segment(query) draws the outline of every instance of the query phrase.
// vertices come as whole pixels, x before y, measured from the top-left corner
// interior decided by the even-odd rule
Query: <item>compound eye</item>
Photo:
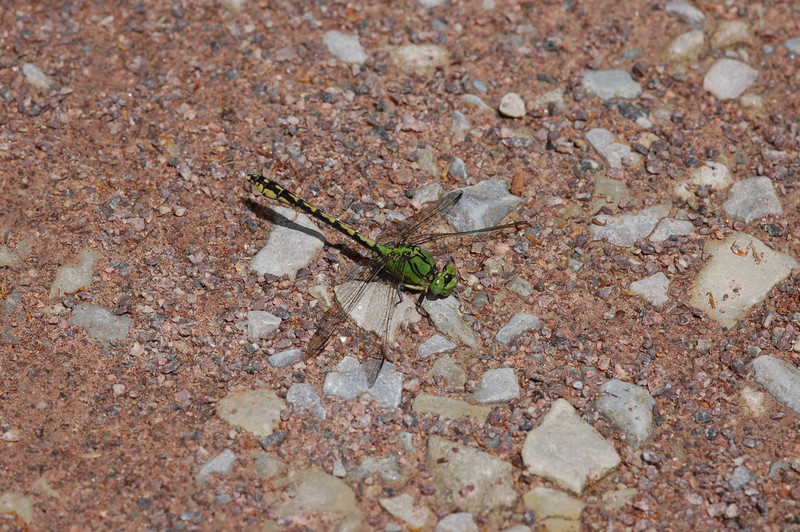
[[[428,291],[435,296],[438,296],[442,294],[442,292],[446,285],[446,281],[442,274],[436,276],[429,286]]]
[[[455,288],[457,283],[457,277],[455,269],[452,264],[447,264],[444,269],[440,277],[442,278],[443,284],[441,294],[445,296],[449,296]]]

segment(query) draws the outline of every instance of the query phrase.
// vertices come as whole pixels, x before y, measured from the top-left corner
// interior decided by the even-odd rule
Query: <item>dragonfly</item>
[[[439,268],[431,253],[425,246],[431,246],[442,240],[486,234],[504,230],[516,230],[528,226],[527,222],[519,221],[477,230],[454,232],[435,232],[431,230],[459,202],[463,193],[459,191],[448,194],[420,211],[414,216],[387,228],[373,241],[346,224],[305,201],[278,183],[258,173],[247,173],[247,179],[262,195],[304,212],[343,234],[367,250],[370,255],[367,267],[356,267],[347,274],[348,281],[341,285],[345,290],[336,290],[336,301],[324,313],[313,336],[304,349],[304,360],[312,359],[321,353],[328,342],[347,322],[354,309],[365,303],[370,313],[377,313],[375,329],[379,339],[379,353],[369,355],[363,366],[369,388],[375,383],[385,360],[392,358],[387,347],[394,310],[402,300],[402,289],[417,292],[417,308],[421,310],[425,297],[445,298],[456,292],[458,276],[454,265],[450,262]],[[384,292],[389,300],[384,302],[366,301],[374,292],[368,288],[375,282],[388,284],[389,290]]]

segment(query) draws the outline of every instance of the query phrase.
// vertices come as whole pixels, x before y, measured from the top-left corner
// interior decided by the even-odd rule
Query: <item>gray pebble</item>
[[[696,59],[703,50],[704,40],[704,35],[702,31],[698,30],[692,30],[681,34],[674,38],[669,44],[663,53],[664,58],[669,61],[691,61]]]
[[[444,378],[447,385],[457,390],[463,390],[466,382],[466,372],[456,362],[452,357],[445,355],[437,359],[432,366],[429,375],[433,377],[440,376]]]
[[[461,188],[462,196],[446,217],[457,231],[473,231],[498,225],[506,216],[522,203],[523,199],[509,193],[507,182],[503,179],[484,180],[473,186]]]
[[[421,359],[425,359],[435,354],[450,353],[456,350],[457,344],[439,335],[435,335],[418,346],[418,353]]]
[[[532,285],[527,281],[517,276],[512,276],[506,286],[508,290],[516,294],[524,299],[529,297],[533,295],[534,291]]]
[[[237,459],[236,455],[231,450],[227,449],[222,452],[211,459],[202,466],[199,469],[196,475],[196,481],[201,484],[205,482],[210,475],[216,473],[228,473],[230,470],[233,464]]]
[[[417,3],[422,7],[427,10],[446,4],[446,0],[416,0]]]
[[[783,46],[794,56],[800,55],[800,37],[796,37],[788,40],[783,43]]]
[[[486,371],[481,378],[478,389],[475,393],[470,396],[470,400],[483,404],[505,403],[520,397],[520,389],[519,384],[512,368],[501,368]]]
[[[668,13],[675,13],[686,20],[694,29],[701,29],[705,24],[706,18],[703,12],[684,0],[672,0],[667,2],[663,10]]]
[[[448,515],[440,520],[435,528],[435,532],[479,532],[479,530],[472,515],[467,512],[459,512]]]
[[[454,111],[453,113],[451,129],[450,133],[453,135],[459,134],[463,135],[471,129],[471,123],[465,115],[459,111]]]
[[[437,182],[435,182],[416,189],[413,193],[413,199],[421,204],[429,203],[439,199],[443,192],[443,188],[441,184]]]
[[[576,259],[570,257],[567,261],[567,265],[570,269],[572,271],[577,273],[584,265],[584,264]]]
[[[592,209],[593,214],[599,211],[605,206],[617,208],[622,199],[630,195],[624,182],[616,179],[610,179],[599,175],[594,182],[594,190],[593,194],[594,198]],[[590,160],[584,160],[587,161],[595,162]],[[595,163],[599,167],[599,163]]]
[[[467,175],[467,169],[466,165],[464,161],[458,157],[455,157],[452,162],[448,169],[448,175],[456,177],[466,180],[468,176]]]
[[[215,410],[219,417],[232,425],[242,428],[259,438],[268,437],[275,434],[276,429],[281,420],[280,415],[281,411],[286,408],[286,403],[270,389],[264,388],[242,389],[230,391],[227,395],[217,402]]]
[[[725,213],[732,218],[743,221],[747,224],[769,215],[782,215],[782,208],[775,192],[771,179],[765,176],[746,179],[735,183],[728,192],[727,198],[722,207]]]
[[[759,78],[759,72],[746,64],[734,59],[724,58],[717,61],[709,70],[704,78],[703,85],[703,89],[713,94],[719,99],[724,100],[736,98],[751,86]]]
[[[402,448],[404,451],[412,453],[416,451],[416,447],[414,445],[413,440],[413,436],[410,432],[403,431],[398,434],[401,444]]]
[[[263,337],[265,337],[278,329],[282,320],[278,317],[266,311],[249,311],[247,314],[247,337],[249,341],[254,342]]]
[[[321,308],[326,309],[330,308],[333,303],[330,291],[326,285],[322,284],[316,284],[308,289],[308,294],[314,298]]]
[[[542,324],[539,318],[531,314],[525,313],[515,313],[511,318],[507,324],[503,326],[497,334],[496,340],[507,345],[519,338],[523,334],[529,331],[541,328]]]
[[[652,242],[661,242],[666,240],[672,236],[686,236],[694,232],[694,225],[689,220],[678,220],[671,218],[663,218],[658,223],[652,233],[650,234],[649,239]]]
[[[271,480],[284,472],[286,468],[286,464],[280,460],[272,456],[266,452],[260,449],[251,451],[251,455],[255,472],[258,477],[265,480]]]
[[[750,26],[745,20],[737,19],[731,20],[721,21],[711,37],[710,42],[712,48],[721,48],[730,47],[739,44],[743,44],[751,42],[752,38],[752,31]]]
[[[320,419],[325,419],[327,416],[327,412],[321,403],[321,400],[315,389],[310,385],[301,383],[292,385],[287,392],[286,399],[287,403],[292,405],[297,409],[302,409],[307,410]]]
[[[308,518],[309,514],[337,514],[338,524],[336,528],[337,532],[356,532],[365,530],[362,513],[358,506],[355,494],[349,486],[342,480],[317,469],[290,469],[281,477],[279,486],[291,493],[292,497],[281,498],[270,506],[270,516],[274,516],[285,523],[295,523]],[[267,526],[262,529],[274,530]]]
[[[79,264],[67,264],[60,266],[56,272],[55,278],[50,288],[49,297],[53,298],[73,294],[81,290],[87,289],[91,285],[96,263],[99,258],[99,254],[92,250],[89,249],[81,251],[78,255]]]
[[[0,246],[0,268],[10,267],[14,267],[21,263],[23,259],[17,251],[6,246]]]
[[[30,63],[24,63],[21,70],[26,82],[30,85],[41,90],[49,90],[51,86],[55,84],[55,82],[52,77],[43,72],[39,67]]]
[[[567,110],[568,107],[564,99],[565,90],[562,88],[556,88],[541,95],[534,99],[532,103],[536,107],[547,107],[552,104],[557,108],[563,110]]]
[[[597,410],[615,425],[625,432],[628,442],[633,448],[637,448],[646,442],[653,434],[653,407],[657,404],[646,388],[621,381],[617,379],[613,379],[600,386],[595,404]]]
[[[376,381],[372,387],[368,387],[366,376],[361,364],[353,357],[345,356],[336,367],[336,371],[330,373],[326,376],[323,386],[323,394],[334,396],[349,400],[356,398],[365,391],[376,398],[379,406],[383,408],[395,408],[400,404],[402,389],[403,375],[395,370],[395,364],[384,362]]]
[[[333,464],[332,471],[332,475],[339,478],[344,478],[347,473],[345,468],[341,460],[336,460]]]
[[[480,345],[477,335],[474,330],[465,323],[459,310],[460,302],[456,296],[452,295],[446,298],[425,299],[422,304],[423,309],[427,312],[431,321],[438,332],[451,339],[474,349]]]
[[[309,265],[312,260],[322,249],[326,241],[325,237],[307,215],[297,212],[293,209],[273,205],[269,207],[276,214],[273,218],[273,224],[267,241],[263,248],[254,256],[250,263],[250,267],[262,276],[267,273],[278,276],[288,275],[290,279],[294,280],[298,270]]]
[[[631,283],[629,289],[633,294],[640,297],[649,303],[655,308],[660,310],[669,300],[668,296],[669,280],[663,272],[659,272],[651,276]]]
[[[479,424],[483,424],[493,409],[489,406],[475,405],[459,399],[437,396],[423,393],[416,395],[412,408],[413,413],[424,414],[431,413],[437,416],[443,416],[453,420],[459,419],[465,416],[471,416],[475,418]]]
[[[540,486],[532,489],[522,496],[526,507],[532,509],[538,522],[548,525],[553,522],[550,518],[561,518],[565,520],[572,521],[571,525],[577,525],[586,504],[579,499],[571,496],[561,490]],[[564,524],[563,528],[572,529],[577,527]]]
[[[746,484],[754,480],[755,480],[755,476],[747,467],[743,466],[739,466],[734,469],[730,482],[731,488],[735,491],[741,490]]]
[[[361,64],[367,60],[368,56],[361,45],[357,34],[349,34],[334,30],[325,33],[323,37],[323,43],[331,54],[341,61],[346,63]]]
[[[381,457],[369,456],[365,457],[357,467],[349,472],[348,477],[352,479],[361,479],[376,473],[385,480],[391,482],[396,482],[405,476],[400,467],[397,456],[394,455],[386,457]]]
[[[449,54],[447,49],[441,46],[430,44],[410,44],[396,47],[391,53],[392,61],[397,68],[407,72],[414,72],[423,73],[437,68],[446,66],[449,62]]]
[[[497,256],[492,256],[485,260],[483,264],[483,268],[486,273],[492,276],[501,276],[508,267],[508,262],[505,256],[501,255],[495,255]]]
[[[461,96],[461,97],[464,102],[474,106],[483,111],[492,111],[491,107],[484,102],[479,96],[472,94],[465,94]]]
[[[89,336],[105,343],[125,338],[132,323],[132,318],[125,316],[116,316],[108,309],[104,307],[85,303],[80,303],[73,309],[70,323],[75,326],[84,328]]]
[[[618,466],[621,461],[613,446],[593,427],[586,422],[565,399],[557,399],[538,427],[530,431],[524,442],[521,454],[529,473],[549,479],[561,487],[579,495],[583,492],[588,482],[600,479]]]
[[[488,87],[487,86],[483,81],[475,79],[471,80],[470,79],[470,83],[473,89],[474,89],[478,92],[484,93],[488,91]]]
[[[233,500],[231,495],[229,494],[221,494],[214,497],[214,504],[220,506],[228,504]]]
[[[278,368],[284,368],[294,363],[302,358],[302,350],[300,349],[297,348],[293,349],[285,350],[270,356],[268,359],[268,363],[272,366]]]
[[[500,531],[503,532],[532,532],[532,529],[530,527],[520,524],[516,524],[502,530]]]
[[[586,132],[586,139],[603,159],[611,168],[618,168],[639,166],[643,163],[641,155],[633,151],[630,146],[617,141],[609,130],[600,128],[596,128]]]
[[[596,216],[596,220],[605,225],[593,225],[590,229],[593,240],[606,239],[612,244],[623,247],[631,247],[640,239],[644,238],[651,234],[659,220],[667,216],[672,208],[668,205],[657,205],[644,209],[636,214],[613,216],[601,214]]]
[[[800,267],[795,259],[790,255],[774,250],[756,238],[746,233],[733,232],[723,241],[708,241],[703,252],[712,255],[711,259],[698,274],[692,285],[690,302],[693,307],[700,309],[713,319],[728,328],[732,327],[749,312],[752,306],[763,300],[774,286],[791,274],[792,269]]]
[[[521,118],[525,116],[526,112],[524,102],[518,93],[512,92],[508,92],[502,98],[499,107],[499,111],[501,115],[511,118]]]
[[[418,165],[432,176],[437,177],[439,172],[438,167],[435,162],[435,156],[433,147],[429,145],[425,145],[424,147],[417,150],[416,153],[416,161]]]
[[[378,498],[378,502],[386,511],[394,517],[403,521],[412,530],[422,530],[428,521],[432,520],[433,514],[427,506],[419,504],[419,501],[409,493],[403,493],[393,497]]]
[[[641,86],[633,80],[629,72],[622,70],[609,70],[591,71],[582,72],[582,83],[585,89],[599,98],[605,101],[615,98],[632,99],[638,98],[642,92]]]
[[[514,506],[518,499],[512,475],[513,469],[511,464],[472,445],[465,445],[437,436],[428,437],[427,470],[431,473],[439,511],[466,511],[476,514],[485,515],[495,511],[500,511]]]
[[[796,413],[800,415],[800,370],[792,364],[780,359],[767,355],[763,355],[750,362],[755,374],[755,381],[762,385],[776,400],[790,408]]]

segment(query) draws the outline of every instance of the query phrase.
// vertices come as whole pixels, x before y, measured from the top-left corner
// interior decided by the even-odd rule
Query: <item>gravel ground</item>
[[[800,306],[799,86],[800,9],[791,2],[582,1],[254,2],[4,2],[0,2],[0,273],[0,526],[4,530],[670,530],[797,530],[800,526]],[[497,238],[469,240],[449,253],[460,274],[460,297],[424,302],[429,316],[401,324],[375,387],[365,387],[360,332],[351,326],[316,359],[303,360],[302,351],[356,256],[348,239],[258,195],[243,176],[260,171],[371,237],[454,188],[473,194],[452,223],[458,228],[517,220],[530,225]]]

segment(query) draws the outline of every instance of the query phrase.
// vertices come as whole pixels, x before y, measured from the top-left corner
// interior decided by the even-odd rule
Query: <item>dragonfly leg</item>
[[[430,318],[429,313],[423,308],[422,304],[428,292],[423,290],[420,293],[416,301],[416,306],[417,310],[422,316],[426,318]]]

